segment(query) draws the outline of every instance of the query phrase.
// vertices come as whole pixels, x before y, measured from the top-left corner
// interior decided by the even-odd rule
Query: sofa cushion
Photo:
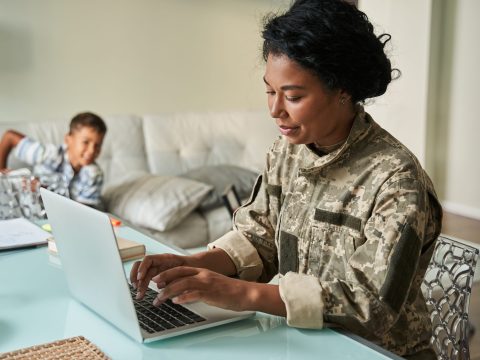
[[[250,170],[240,167],[232,165],[214,165],[212,166],[204,166],[189,171],[181,175],[183,177],[211,185],[213,188],[202,202],[200,205],[200,209],[204,211],[223,205],[222,195],[227,187],[227,186],[234,185],[238,195],[241,199],[246,198],[250,195],[253,186],[258,174]]]
[[[143,227],[136,227],[137,229],[159,241],[185,249],[200,246],[205,246],[208,242],[208,228],[206,219],[196,211],[192,211],[189,215],[173,228],[165,231],[159,231]]]
[[[207,223],[208,233],[208,243],[216,240],[230,231],[233,227],[233,223],[232,218],[226,207],[222,206],[205,211],[201,211],[201,213],[204,217]]]
[[[151,173],[169,175],[178,175],[202,166],[225,164],[234,164],[258,172],[262,170],[265,164],[265,155],[279,133],[274,121],[266,111],[231,111],[225,112],[176,113],[150,116],[144,116],[144,124],[145,146],[149,167]]]
[[[101,153],[97,161],[104,171],[105,176],[104,191],[110,186],[123,182],[126,176],[130,176],[133,172],[149,172],[146,153],[145,153],[143,127],[143,122],[142,118],[132,115],[103,116],[108,128],[102,148]]]
[[[104,202],[110,212],[136,225],[160,231],[164,231],[172,228],[183,220],[193,209],[197,207],[212,188],[210,185],[184,178],[170,176],[144,175],[137,178],[126,181],[119,185],[109,187],[104,194]]]

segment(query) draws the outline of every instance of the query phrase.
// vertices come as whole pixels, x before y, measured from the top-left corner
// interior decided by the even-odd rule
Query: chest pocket
[[[355,251],[360,237],[361,220],[352,216],[316,209],[315,218],[310,229],[307,233],[308,241],[308,257],[306,265],[307,269],[307,273],[317,276],[320,280],[332,280],[336,278],[348,279],[350,271],[348,261]]]

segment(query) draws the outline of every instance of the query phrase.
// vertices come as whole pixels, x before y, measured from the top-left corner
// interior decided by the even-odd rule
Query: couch
[[[127,115],[103,116],[109,129],[98,162],[105,172],[105,182],[102,194],[107,211],[125,220],[156,239],[187,249],[205,245],[219,237],[231,228],[231,215],[219,201],[204,205],[206,198],[219,195],[219,184],[211,184],[201,181],[206,174],[211,180],[223,176],[223,181],[240,182],[250,190],[255,177],[263,169],[266,152],[278,134],[275,124],[266,111],[229,111],[231,112],[175,113],[143,116]],[[15,123],[0,123],[0,133],[12,128],[41,141],[60,144],[68,128],[69,118],[52,120]],[[10,168],[25,167],[11,153],[7,162]],[[175,208],[178,202],[183,203]]]

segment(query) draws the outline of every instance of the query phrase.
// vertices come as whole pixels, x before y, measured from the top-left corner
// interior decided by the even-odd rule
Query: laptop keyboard
[[[166,300],[164,303],[157,307],[152,304],[158,293],[149,288],[148,288],[143,300],[137,300],[135,299],[137,291],[130,285],[129,285],[134,304],[137,314],[138,319],[142,328],[149,333],[154,333],[204,321],[207,320],[183,306],[178,304],[174,304],[170,299]]]

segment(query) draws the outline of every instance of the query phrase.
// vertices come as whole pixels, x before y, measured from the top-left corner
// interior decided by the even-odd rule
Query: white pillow
[[[179,223],[193,210],[199,205],[212,188],[211,186],[200,182],[188,179],[171,176],[151,175],[145,175],[138,178],[107,189],[104,195],[104,200],[109,212],[137,225],[160,231],[164,231],[170,229]]]

